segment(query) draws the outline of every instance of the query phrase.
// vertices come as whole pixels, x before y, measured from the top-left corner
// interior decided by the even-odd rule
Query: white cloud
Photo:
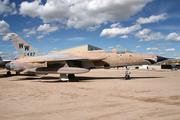
[[[116,28],[116,27],[120,28],[121,27],[120,23],[115,23],[110,26],[112,28]]]
[[[142,48],[142,46],[136,46],[136,48]]]
[[[0,22],[0,35],[8,35],[6,34],[10,32],[9,28],[9,24],[7,23],[5,23],[7,22],[3,20],[1,21]]]
[[[32,30],[27,33],[28,35],[32,34],[36,34],[36,31],[34,30]]]
[[[101,25],[95,25],[94,27],[90,27],[86,30],[89,31],[93,31],[97,30],[100,26]]]
[[[11,12],[11,16],[12,15],[18,14],[17,13],[16,9],[15,11]]]
[[[16,9],[16,5],[15,2],[14,2],[10,4],[9,1],[10,0],[4,0],[2,1],[0,0],[0,15],[5,14],[3,15],[4,17],[8,16],[9,13],[13,15],[17,13]]]
[[[44,37],[43,35],[39,35],[38,37],[37,35],[37,39],[45,38]]]
[[[30,37],[30,35],[26,35],[25,37]]]
[[[59,29],[58,26],[53,26],[55,27],[50,26],[50,24],[43,24],[45,25],[40,25],[37,29],[37,31],[43,32],[43,34],[49,34],[51,32],[57,31]]]
[[[135,35],[136,37],[141,38],[146,38],[148,33],[152,30],[146,28],[141,31],[138,31]]]
[[[56,38],[55,40],[51,40],[50,42],[54,43],[58,41]]]
[[[104,23],[118,21],[127,18],[132,15],[133,15],[142,10],[142,9],[147,3],[153,1],[151,0],[100,0],[63,0],[59,1],[55,0],[47,0],[45,4],[41,4],[41,0],[36,0],[32,2],[23,2],[20,4],[20,8],[19,10],[21,15],[33,17],[38,17],[43,20],[44,23],[52,22],[54,21],[58,21],[66,25],[67,28],[86,29],[90,30],[94,30],[98,28],[100,25]],[[94,27],[93,29],[89,27]]]
[[[10,38],[6,35],[7,36],[4,36],[2,40],[4,41],[8,41],[9,39]]]
[[[120,27],[115,28],[114,26],[114,28],[110,28],[104,29],[103,30],[100,35],[101,37],[104,36],[111,38],[118,36],[116,35],[128,34],[140,29],[141,29],[141,26],[139,24],[135,24],[135,25],[129,27],[125,27],[125,28],[122,27],[118,28]]]
[[[135,53],[138,51],[136,50],[130,50]]]
[[[56,52],[57,52],[58,48],[53,48],[53,52],[52,50],[51,53]]]
[[[168,48],[170,49],[167,49],[163,50],[168,52],[171,51],[175,51],[175,49],[173,48]]]
[[[168,46],[172,44],[171,43],[167,43],[164,45]]]
[[[53,50],[57,50],[59,48],[53,48]]]
[[[30,30],[28,29],[23,29],[23,32],[28,32]]]
[[[3,60],[14,60],[15,58],[19,58],[19,55],[17,54],[9,54],[2,52],[0,52],[0,55]]]
[[[158,48],[154,47],[152,48],[150,47],[145,50],[152,51],[150,50],[158,51]]]
[[[14,54],[18,54],[18,52],[16,51],[13,52]]]
[[[23,29],[23,32],[27,32],[25,33],[25,37],[30,37],[30,35],[35,34],[36,34],[35,26],[34,28],[28,29]]]
[[[157,16],[153,15],[148,18],[144,18],[140,17],[137,21],[137,23],[141,24],[152,23],[159,22],[161,20],[166,20],[167,19],[167,15],[165,12],[164,14],[158,15]]]
[[[128,37],[128,35],[125,35],[120,37],[121,38],[127,39]]]
[[[32,2],[30,2],[30,3],[26,1],[21,3],[20,6],[20,10],[19,8],[20,14],[21,14],[25,16],[26,15],[33,17],[37,17],[40,11],[41,11],[42,5],[40,5],[41,1],[42,0],[36,0]]]
[[[70,41],[82,41],[86,39],[87,38],[81,37],[77,37],[68,39]]]
[[[170,33],[170,34],[166,36],[165,40],[171,41],[174,42],[180,42],[180,35],[174,32],[172,33]]]
[[[161,46],[165,44],[162,43],[160,44],[156,44],[156,46]]]
[[[107,48],[113,49],[114,47],[115,46],[110,46]]]
[[[170,58],[180,59],[180,54],[179,53],[177,54],[176,52],[175,54],[171,54],[167,57]]]
[[[116,48],[121,49],[122,48],[121,45],[117,45]]]
[[[144,38],[145,40],[144,41],[158,40],[165,38],[163,37],[165,36],[160,33],[162,32],[158,32],[156,33],[151,31],[151,29],[148,29],[146,28],[141,31],[138,31],[137,34],[136,32],[134,36],[138,38]]]
[[[49,52],[51,53],[58,52],[55,50],[53,51]]]
[[[141,42],[145,40],[141,39],[138,41]]]

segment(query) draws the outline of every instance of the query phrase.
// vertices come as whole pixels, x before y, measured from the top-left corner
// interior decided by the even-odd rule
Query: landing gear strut
[[[67,75],[65,74],[60,74],[60,77],[59,78],[61,82],[69,82],[69,79]]]
[[[67,74],[69,75],[64,74],[60,74],[60,77],[59,78],[61,82],[69,82],[71,79],[71,82],[74,81],[75,75],[73,74]]]
[[[130,69],[126,67],[125,77],[125,81],[126,80],[130,79],[130,74],[132,73],[128,70]]]

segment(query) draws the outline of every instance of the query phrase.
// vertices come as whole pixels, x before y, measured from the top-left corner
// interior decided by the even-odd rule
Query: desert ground
[[[106,69],[92,70],[88,73],[82,74],[77,74],[75,80],[77,82],[58,82],[59,74],[51,74],[42,77],[36,76],[15,75],[9,76],[6,75],[6,69],[0,69],[0,119],[3,120],[39,120],[106,120],[174,120],[180,120],[180,70],[175,71],[167,70],[161,70],[159,66],[149,66],[150,70],[141,70],[131,69],[131,80],[124,80],[125,69]]]

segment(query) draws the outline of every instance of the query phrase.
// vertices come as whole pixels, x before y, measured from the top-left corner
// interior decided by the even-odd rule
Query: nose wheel
[[[130,74],[132,73],[128,70],[130,69],[126,67],[125,77],[125,81],[126,80],[130,79]]]

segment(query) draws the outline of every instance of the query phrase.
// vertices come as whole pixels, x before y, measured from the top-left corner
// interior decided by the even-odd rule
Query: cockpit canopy
[[[135,53],[134,52],[128,49],[105,49],[104,52],[108,53],[113,52],[117,52],[117,54],[131,53]]]

